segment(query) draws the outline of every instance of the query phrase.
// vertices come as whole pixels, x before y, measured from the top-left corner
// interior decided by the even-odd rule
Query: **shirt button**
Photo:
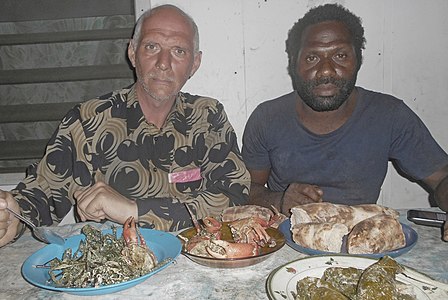
[[[157,172],[157,168],[155,166],[153,169],[154,172]]]
[[[154,140],[157,141],[158,139],[158,137],[155,137]]]

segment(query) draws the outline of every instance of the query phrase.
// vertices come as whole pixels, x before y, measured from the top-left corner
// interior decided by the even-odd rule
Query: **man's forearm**
[[[446,176],[438,185],[435,190],[434,196],[437,204],[443,211],[447,211],[448,213],[448,176]]]
[[[281,202],[284,192],[272,192],[264,186],[253,182],[251,184],[251,189],[249,197],[249,204],[258,205],[270,208],[272,205],[281,212]]]
[[[191,217],[186,209],[185,204],[179,201],[167,197],[161,198],[152,197],[150,198],[140,199],[136,200],[137,204],[139,219],[139,226],[153,228],[155,224],[153,223],[149,223],[144,216],[147,214],[153,214],[159,218],[167,220],[168,223],[172,223],[171,228],[169,228],[169,231],[174,231],[183,228],[189,227],[193,225]]]

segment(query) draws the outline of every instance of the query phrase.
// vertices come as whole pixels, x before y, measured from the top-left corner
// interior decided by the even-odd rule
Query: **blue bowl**
[[[35,265],[44,265],[55,257],[62,258],[63,253],[67,248],[71,248],[74,253],[78,248],[79,242],[86,237],[82,234],[77,235],[67,238],[63,246],[50,244],[37,251],[25,260],[22,266],[22,275],[28,282],[38,287],[54,291],[58,291],[78,295],[99,295],[117,292],[134,286],[142,282],[172,264],[179,255],[181,251],[181,244],[177,237],[169,233],[150,229],[140,229],[140,231],[150,249],[153,251],[159,262],[170,259],[170,262],[157,267],[149,273],[142,276],[125,282],[98,287],[78,288],[68,288],[55,286],[51,279],[47,268],[36,268]],[[102,234],[112,233],[112,229],[102,230]],[[122,228],[117,228],[117,236],[121,236],[122,232]]]
[[[369,254],[350,254],[352,256],[360,256],[374,258],[380,258],[386,255],[393,257],[397,257],[409,251],[414,247],[417,242],[418,238],[417,232],[413,229],[407,225],[401,223],[402,227],[405,237],[406,243],[404,247],[394,250],[381,253]],[[328,252],[309,248],[301,246],[293,241],[290,226],[291,228],[290,218],[280,224],[279,229],[285,237],[287,245],[296,250],[302,253],[310,255],[342,254],[348,254],[344,249],[341,253]],[[345,249],[344,244],[342,248]]]

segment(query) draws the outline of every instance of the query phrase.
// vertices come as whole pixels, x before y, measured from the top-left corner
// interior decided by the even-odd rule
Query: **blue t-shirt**
[[[247,123],[243,137],[242,156],[249,170],[271,170],[267,185],[273,191],[284,191],[290,183],[298,182],[318,185],[324,191],[324,201],[351,205],[367,203],[376,203],[386,174],[389,160],[395,162],[397,167],[413,180],[421,180],[448,164],[448,157],[445,151],[439,146],[418,116],[402,101],[392,96],[371,91],[358,87],[358,94],[356,107],[352,115],[344,125],[329,134],[315,134],[306,129],[302,124],[296,111],[297,94],[294,92],[260,104],[252,113]]]

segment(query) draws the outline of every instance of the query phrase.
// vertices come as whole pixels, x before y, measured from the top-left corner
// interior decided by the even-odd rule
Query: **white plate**
[[[341,267],[353,267],[363,269],[378,261],[375,259],[364,257],[345,255],[324,255],[322,256],[312,256],[290,262],[272,271],[268,277],[266,285],[267,293],[270,299],[279,300],[283,300],[287,299],[294,300],[292,292],[296,292],[296,282],[308,276],[320,278],[327,268],[336,266]],[[429,282],[433,281],[430,277],[407,267],[407,272],[413,278],[407,277],[400,274],[395,277],[401,282],[412,285],[418,300],[448,299],[448,285],[436,282],[439,287],[437,287],[412,279],[415,278],[423,281],[427,280]]]

